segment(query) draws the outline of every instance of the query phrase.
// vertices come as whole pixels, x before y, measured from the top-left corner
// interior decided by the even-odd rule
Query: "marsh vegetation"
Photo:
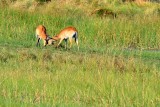
[[[143,106],[147,107],[156,106],[160,106],[160,50],[160,5],[157,3],[145,2],[141,3],[133,2],[121,2],[117,0],[102,0],[101,2],[98,0],[89,1],[81,0],[67,0],[63,1],[59,0],[55,0],[50,2],[39,2],[32,0],[16,0],[12,1],[8,0],[2,0],[0,3],[0,55],[0,106],[5,107],[22,106],[27,107],[38,106],[42,107],[61,106],[113,106]],[[79,32],[79,52],[75,44],[72,49],[68,50],[61,48],[56,49],[52,46],[43,47],[42,42],[40,47],[36,47],[35,30],[38,24],[43,24],[47,29],[48,34],[52,36],[67,26],[75,26]],[[97,9],[109,10],[117,15],[115,18],[105,15],[105,18],[98,13],[92,15],[90,14]]]

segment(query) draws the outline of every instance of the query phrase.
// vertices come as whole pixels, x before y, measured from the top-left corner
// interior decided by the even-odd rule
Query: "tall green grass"
[[[1,69],[0,98],[0,105],[3,106],[157,106],[160,104],[158,98],[159,100],[159,73],[154,66],[148,66],[144,64],[142,60],[131,57],[127,59],[121,56],[110,56],[107,54],[96,54],[64,52],[58,50],[53,52],[49,50],[43,49],[27,49],[18,48],[20,49],[4,48],[1,47],[2,50],[1,55],[1,64],[0,69]]]
[[[147,48],[159,48],[160,39],[159,38],[159,31],[160,33],[159,26],[159,16],[147,16],[139,16],[130,18],[122,17],[116,19],[116,20],[105,18],[107,19],[101,19],[93,17],[87,18],[87,16],[76,16],[76,13],[71,15],[69,14],[56,16],[52,15],[35,13],[31,13],[12,10],[8,12],[8,9],[4,9],[1,13],[1,36],[0,34],[2,43],[11,42],[18,42],[13,45],[20,44],[26,46],[33,45],[35,41],[34,35],[35,29],[37,25],[42,24],[47,27],[48,33],[48,34],[52,36],[56,34],[62,29],[67,26],[75,26],[79,31],[80,42],[82,40],[83,45],[80,47],[92,47],[92,49],[100,47],[102,47],[98,49],[100,49],[109,45],[121,47]]]
[[[56,1],[36,7],[34,11],[30,11],[29,9],[22,9],[20,10],[14,7],[7,7],[0,8],[0,69],[0,106],[4,107],[23,106],[25,107],[32,106],[48,107],[53,106],[119,106],[149,106],[147,107],[156,106],[160,106],[160,97],[159,62],[160,57],[159,56],[160,31],[159,27],[160,25],[159,14],[146,14],[140,15],[139,12],[146,12],[145,10],[141,11],[146,7],[139,7],[133,4],[136,11],[132,8],[132,4],[130,5],[133,12],[133,16],[124,10],[124,14],[120,13],[116,19],[113,19],[109,17],[101,18],[95,15],[92,16],[88,13],[84,13],[87,5],[90,4],[81,5],[70,7],[70,5],[60,4],[65,6],[62,8],[54,7],[56,2]],[[55,35],[62,29],[67,26],[75,26],[79,32],[79,39],[80,49],[78,52],[75,44],[69,51],[62,48],[56,49],[52,46],[42,47],[36,47],[35,29],[39,24],[43,24],[47,29],[47,33],[51,36]],[[117,4],[117,9],[125,9],[127,5],[121,4],[123,5]],[[92,5],[87,12],[91,12],[91,11],[95,5]],[[42,8],[46,8],[43,11]]]

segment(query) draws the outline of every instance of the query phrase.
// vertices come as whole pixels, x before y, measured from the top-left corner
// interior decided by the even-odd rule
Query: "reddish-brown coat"
[[[62,38],[65,38],[67,36],[73,36],[70,34],[74,34],[72,33],[77,32],[78,33],[77,29],[74,27],[68,27],[64,28],[64,29],[60,31],[60,33],[55,36],[53,36],[53,39],[58,40]]]
[[[39,25],[36,29],[36,35],[38,35],[40,37],[38,38],[45,39],[47,38],[46,29],[43,25]]]
[[[57,48],[64,39],[67,41],[68,40],[68,38],[70,43],[70,47],[71,49],[72,42],[72,38],[75,38],[75,41],[77,44],[79,50],[78,41],[78,32],[76,28],[74,27],[70,27],[72,26],[68,27],[67,27],[60,31],[60,33],[55,36],[52,37],[54,41],[55,40],[60,40],[57,46]],[[67,45],[67,42],[66,42],[65,49]]]

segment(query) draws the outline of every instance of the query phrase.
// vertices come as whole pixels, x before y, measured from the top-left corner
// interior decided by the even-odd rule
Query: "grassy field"
[[[90,106],[115,107],[137,107],[141,106],[146,107],[156,107],[160,106],[160,43],[160,25],[159,4],[149,3],[142,5],[138,5],[133,3],[123,4],[114,3],[109,5],[104,3],[100,4],[83,2],[83,0],[80,0],[72,4],[68,3],[63,3],[59,4],[62,8],[58,7],[58,0],[47,4],[39,5],[33,9],[33,4],[23,4],[21,9],[21,4],[16,3],[9,6],[9,7],[0,5],[0,77],[0,107],[39,107],[66,106],[70,107],[81,106],[86,107]],[[39,24],[43,24],[47,29],[47,33],[51,36],[57,34],[62,29],[67,26],[75,26],[79,32],[79,38],[80,50],[77,51],[76,43],[69,51],[62,48],[57,49],[52,46],[43,47],[41,42],[41,47],[36,47],[35,29]],[[106,6],[118,14],[117,18],[113,19],[112,17],[100,17],[96,15],[89,15],[95,8],[103,8]],[[82,4],[76,5],[80,2],[84,3]]]

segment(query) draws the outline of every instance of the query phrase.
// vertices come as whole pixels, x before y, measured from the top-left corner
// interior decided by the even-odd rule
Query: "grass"
[[[132,105],[141,106],[155,106],[159,105],[159,84],[159,73],[156,68],[152,66],[148,66],[138,59],[132,58],[134,57],[125,58],[121,56],[110,56],[106,54],[100,54],[102,55],[95,54],[68,52],[56,51],[56,52],[49,50],[43,49],[22,49],[22,48],[13,50],[11,49],[3,48],[3,53],[6,57],[5,61],[1,57],[1,98],[1,106],[94,106],[134,106]]]
[[[20,9],[1,7],[0,10],[0,67],[0,106],[5,107],[23,106],[26,107],[38,106],[42,107],[61,106],[114,106],[149,106],[147,107],[156,106],[160,106],[160,90],[159,92],[160,85],[159,74],[160,67],[159,63],[160,29],[159,30],[160,23],[158,14],[150,14],[153,12],[148,12],[148,7],[152,6],[156,8],[158,4],[148,4],[141,6],[134,4],[115,4],[114,10],[118,9],[120,10],[125,9],[115,20],[109,17],[101,18],[95,15],[89,17],[89,13],[84,13],[86,6],[90,5],[86,3],[84,6],[71,4],[73,7],[63,4],[64,8],[59,9],[55,4],[59,1],[55,1],[50,4],[46,4],[36,7],[36,11],[31,11],[28,9]],[[78,52],[75,44],[69,51],[62,48],[57,49],[52,46],[43,47],[41,42],[41,47],[36,47],[35,28],[40,24],[46,25],[47,33],[51,36],[56,34],[63,28],[67,26],[75,26],[79,32],[79,37],[80,49]],[[95,4],[91,4],[87,12],[91,12],[92,8],[97,8]],[[134,13],[126,12],[127,5]],[[40,11],[43,6],[47,6],[44,10]],[[145,12],[150,13],[149,17]],[[143,16],[139,14],[143,12]],[[102,7],[105,6],[103,3]]]

